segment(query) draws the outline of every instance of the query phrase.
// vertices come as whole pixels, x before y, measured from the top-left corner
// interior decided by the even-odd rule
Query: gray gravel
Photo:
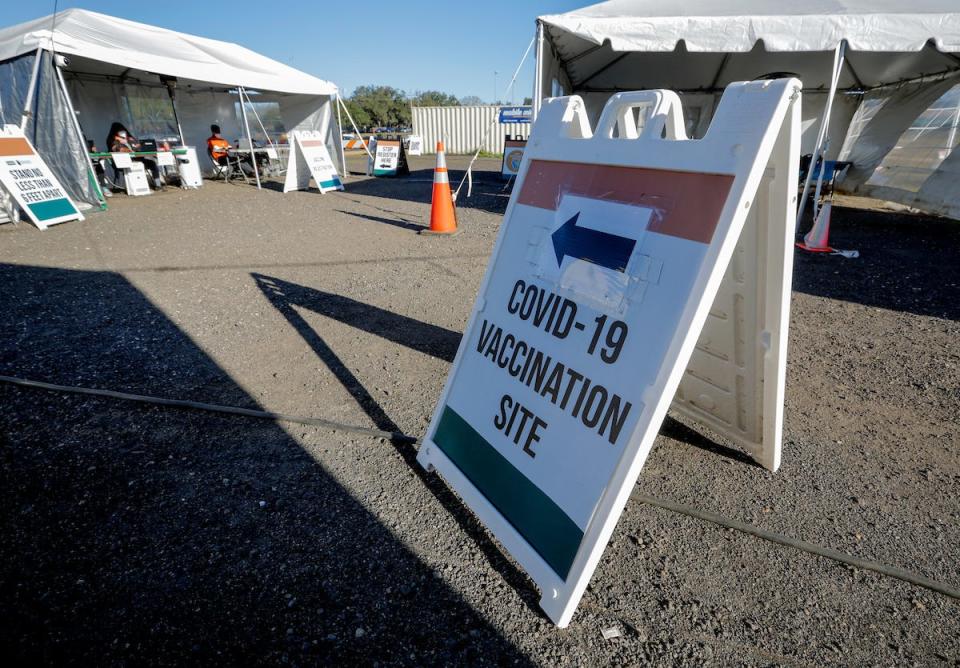
[[[645,665],[960,665],[960,604],[938,594],[636,502],[629,505],[571,627],[557,631],[539,611],[534,587],[440,480],[416,467],[414,448],[317,429],[0,386],[0,650],[8,662],[100,665],[214,663]],[[108,212],[41,233],[30,226],[0,226],[0,373],[60,383],[255,407],[422,435],[454,354],[508,198],[491,174],[481,175],[474,196],[457,210],[462,233],[448,239],[416,235],[429,218],[430,158],[414,158],[411,178],[394,180],[351,177],[343,194],[283,193],[238,185],[206,184],[201,191],[113,198]],[[668,418],[637,489],[960,586],[960,271],[960,225],[937,220],[837,209],[833,243],[862,251],[860,260],[798,255],[793,300],[783,467],[772,476],[711,437]],[[451,157],[454,183],[467,160]]]

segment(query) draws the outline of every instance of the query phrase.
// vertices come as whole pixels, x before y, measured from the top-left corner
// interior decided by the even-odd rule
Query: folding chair
[[[225,183],[229,183],[232,178],[238,173],[244,179],[245,183],[249,183],[249,179],[241,166],[241,160],[239,156],[227,154],[227,164],[223,165],[213,158],[212,151],[208,150],[207,152],[213,164],[214,176],[214,181],[222,177]]]

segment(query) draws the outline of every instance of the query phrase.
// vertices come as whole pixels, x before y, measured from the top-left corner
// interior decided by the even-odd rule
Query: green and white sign
[[[0,183],[12,199],[41,231],[52,225],[73,220],[83,220],[83,216],[49,168],[17,126],[6,125],[0,133]]]

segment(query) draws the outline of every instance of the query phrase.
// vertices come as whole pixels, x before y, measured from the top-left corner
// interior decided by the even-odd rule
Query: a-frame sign
[[[707,134],[699,140],[686,140],[679,96],[667,90],[614,94],[605,107],[592,133],[581,98],[575,96],[545,101],[529,141],[495,249],[449,378],[418,456],[421,465],[438,471],[539,585],[543,610],[559,627],[568,624],[624,508],[670,405],[737,443],[771,471],[779,466],[799,143],[800,81],[786,79],[733,84],[725,90]]]
[[[321,193],[344,189],[328,150],[322,133],[315,131],[294,131],[290,138],[288,163],[284,187],[284,192],[308,189],[311,176]]]

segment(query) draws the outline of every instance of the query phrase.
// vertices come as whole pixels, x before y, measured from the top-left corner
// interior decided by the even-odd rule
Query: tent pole
[[[170,100],[173,113],[181,143],[181,146],[186,146],[186,143],[178,113],[174,90],[169,84],[167,87],[168,95]]]
[[[951,126],[946,146],[947,150],[953,150],[958,127],[960,124],[960,100],[958,103]]]
[[[347,176],[346,170],[344,149],[343,144],[342,119],[340,106],[341,104],[339,93],[339,89],[338,87],[335,100],[336,104],[338,127],[337,137],[339,142],[341,161],[341,171],[344,178]],[[363,142],[362,136],[358,138]]]
[[[38,45],[35,55],[31,78],[27,91],[22,114],[20,126],[21,131],[25,131],[26,126],[29,119],[32,114],[31,109],[34,94],[39,74],[39,69],[42,57],[43,47]]]
[[[259,171],[258,167],[252,139],[252,135],[248,121],[244,97],[244,88],[238,85],[238,95],[240,100],[243,123],[246,130],[250,152],[250,157],[254,170],[258,189],[262,189]]]
[[[87,151],[85,139],[71,99],[60,67],[54,63],[54,66],[61,92],[64,97],[67,106],[67,110],[71,117],[74,130],[80,143],[81,148],[85,156]],[[86,161],[86,166],[88,177],[100,202],[101,210],[107,209],[106,200],[88,157]]]
[[[363,140],[362,134],[359,130],[353,118],[345,104],[340,99],[338,94],[337,98],[357,134],[360,138],[366,152],[371,160],[375,159],[369,148],[366,141]]]
[[[818,162],[822,162],[825,151],[824,141],[828,130],[833,101],[836,94],[841,70],[843,66],[845,50],[845,41],[841,41],[837,46],[834,55],[833,69],[830,88],[810,165],[805,179],[804,186],[799,204],[795,229],[795,233],[799,233],[799,229],[810,190],[813,173],[817,167]],[[817,189],[819,190],[823,177],[824,167],[821,163],[818,176]],[[816,215],[818,203],[814,201],[814,215]]]
[[[533,99],[532,119],[535,121],[538,117],[541,104],[542,90],[542,79],[544,48],[544,28],[542,22],[538,20],[536,26],[536,47],[535,60],[536,58]]]

